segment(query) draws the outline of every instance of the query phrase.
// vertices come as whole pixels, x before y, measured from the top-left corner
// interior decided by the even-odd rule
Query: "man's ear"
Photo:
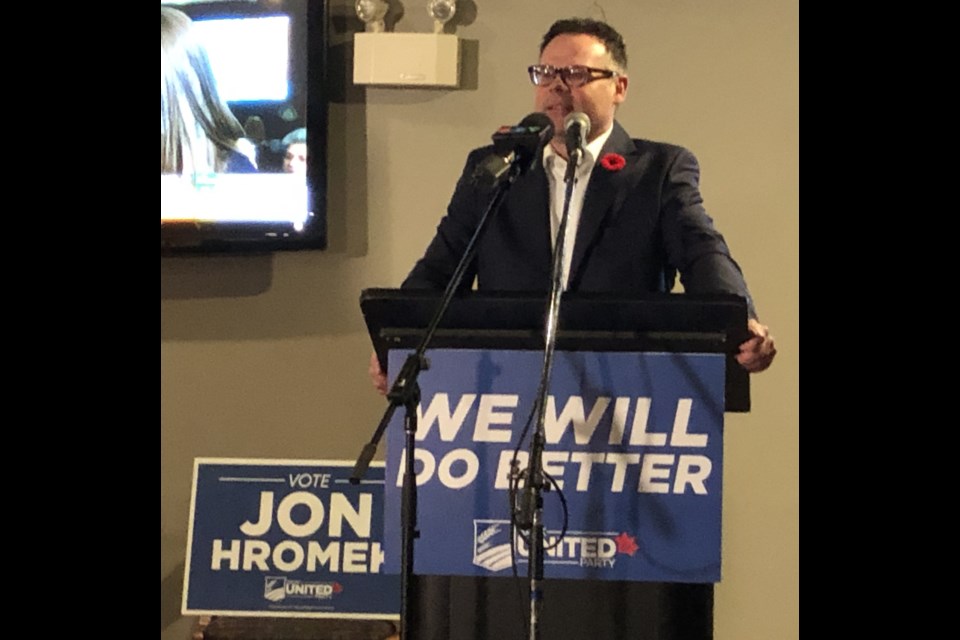
[[[629,83],[629,78],[625,76],[617,76],[615,79],[616,83],[614,100],[615,104],[619,104],[625,101]]]

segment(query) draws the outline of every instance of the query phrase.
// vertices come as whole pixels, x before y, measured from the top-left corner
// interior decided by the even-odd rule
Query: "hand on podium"
[[[767,326],[761,324],[751,317],[748,321],[748,330],[753,336],[740,345],[738,354],[735,359],[750,373],[757,373],[765,370],[770,366],[777,352],[774,339],[770,334]]]
[[[387,377],[380,365],[379,360],[375,351],[374,350],[371,354],[368,372],[375,388],[381,395],[386,395],[388,388]]]

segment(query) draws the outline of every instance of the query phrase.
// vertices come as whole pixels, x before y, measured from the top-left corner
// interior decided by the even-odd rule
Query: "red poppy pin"
[[[615,153],[607,153],[601,157],[600,162],[605,169],[613,172],[621,170],[626,164],[624,157]]]

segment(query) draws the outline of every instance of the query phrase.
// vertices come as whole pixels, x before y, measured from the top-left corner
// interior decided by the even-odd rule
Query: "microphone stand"
[[[516,518],[518,528],[530,531],[528,575],[530,600],[529,640],[540,640],[540,617],[543,601],[542,587],[544,562],[543,493],[547,488],[543,473],[542,457],[545,441],[545,412],[556,342],[561,296],[564,286],[563,261],[565,249],[565,237],[570,205],[577,169],[583,153],[582,148],[577,147],[570,151],[565,179],[565,191],[564,204],[555,242],[552,270],[551,288],[546,319],[544,358],[536,405],[538,414],[536,428],[531,441],[527,478],[521,511]]]
[[[505,174],[497,175],[496,192],[484,212],[444,292],[440,302],[415,352],[409,355],[387,395],[389,404],[373,436],[356,461],[350,480],[351,484],[359,484],[375,454],[383,434],[398,407],[404,407],[405,461],[402,483],[401,513],[402,527],[401,572],[401,620],[400,639],[410,640],[409,623],[413,609],[410,592],[414,569],[414,540],[420,536],[417,527],[417,493],[415,477],[415,436],[417,428],[417,408],[420,398],[418,379],[420,372],[429,368],[425,353],[476,252],[478,242],[487,224],[490,214],[499,207],[511,185],[526,168],[527,159],[516,154]]]

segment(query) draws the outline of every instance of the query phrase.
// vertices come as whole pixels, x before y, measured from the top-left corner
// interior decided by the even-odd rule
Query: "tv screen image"
[[[290,93],[290,16],[279,16],[247,17],[195,20],[195,27],[199,40],[204,43],[221,96],[228,102],[262,102],[287,100]]]
[[[177,2],[161,3],[161,255],[312,249],[326,248],[326,57],[327,23],[326,2],[315,0],[265,0],[259,1]]]

